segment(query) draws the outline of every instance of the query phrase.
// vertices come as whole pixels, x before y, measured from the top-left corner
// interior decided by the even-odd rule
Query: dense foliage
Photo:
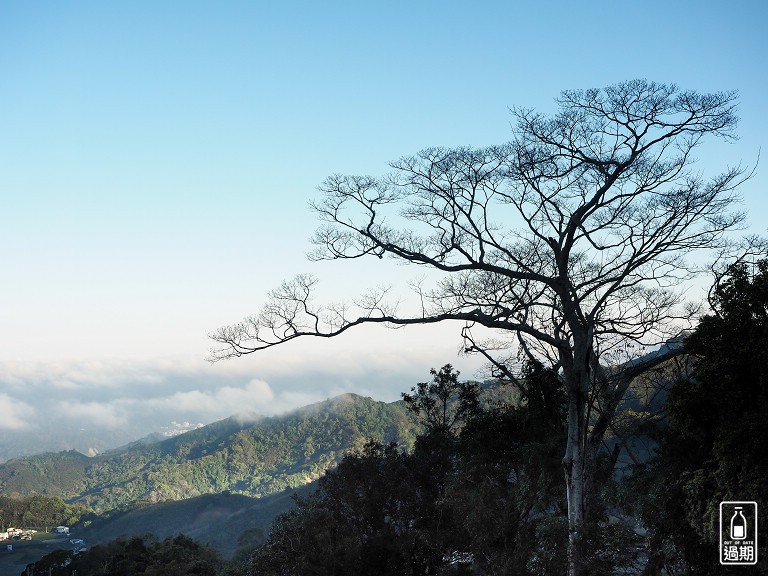
[[[337,468],[324,476],[315,495],[298,501],[297,508],[279,517],[265,546],[254,553],[249,567],[241,567],[239,574],[334,574],[407,575],[484,573],[488,574],[529,573],[565,569],[565,548],[550,544],[554,535],[563,536],[566,526],[561,464],[564,427],[563,398],[558,379],[539,366],[532,366],[526,378],[539,380],[538,393],[518,407],[508,405],[481,410],[475,396],[480,390],[474,386],[459,390],[448,366],[434,374],[433,386],[419,386],[409,397],[409,404],[423,419],[424,427],[411,452],[370,440],[360,453],[348,455]],[[434,418],[430,397],[437,402],[448,387],[454,391],[450,413],[468,416],[460,428],[445,425],[444,418]]]
[[[660,433],[661,448],[657,457],[634,474],[633,485],[643,523],[650,529],[651,566],[686,573],[707,575],[723,573],[723,568],[711,560],[719,541],[719,502],[724,501],[757,501],[759,506],[768,501],[768,428],[765,423],[768,416],[768,259],[753,266],[738,265],[713,289],[713,314],[706,316],[687,340],[687,347],[692,355],[690,373],[678,381],[672,389],[667,403],[668,427]],[[758,558],[768,556],[766,521],[758,523]],[[765,574],[768,570],[764,559],[759,570]],[[712,550],[712,554],[702,554],[702,550]]]
[[[108,574],[112,576],[214,576],[220,572],[223,561],[215,550],[201,545],[183,535],[179,535],[158,542],[153,536],[114,540],[105,545],[94,547],[86,553],[78,554],[62,550],[57,550],[28,567],[22,574],[47,574],[51,576],[94,576]]]
[[[0,492],[6,494],[16,493],[21,495],[40,494],[65,498],[81,493],[86,487],[86,480],[87,471],[92,459],[74,450],[64,452],[40,454],[16,460],[10,460],[0,465]]]
[[[36,529],[52,528],[60,525],[71,526],[81,521],[92,517],[93,513],[84,506],[67,504],[61,499],[57,497],[48,497],[40,495],[13,497],[0,495],[0,531],[6,530],[10,527]]]

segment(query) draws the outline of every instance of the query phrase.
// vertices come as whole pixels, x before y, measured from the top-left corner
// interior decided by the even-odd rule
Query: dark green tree
[[[299,498],[295,509],[277,518],[265,546],[254,555],[249,574],[344,575],[368,574],[385,576],[422,575],[433,573],[443,560],[433,538],[436,520],[432,488],[419,484],[419,475],[415,473],[416,459],[392,443],[387,445],[371,440],[358,452],[347,455],[335,470],[328,471],[321,480],[317,492],[306,499]],[[429,478],[431,485],[437,480]]]
[[[402,398],[409,410],[420,422],[428,434],[440,434],[448,436],[455,435],[466,421],[480,412],[480,386],[475,382],[459,382],[460,371],[453,371],[452,364],[447,364],[438,371],[433,368],[429,371],[433,377],[432,382],[423,382],[412,388],[410,393],[402,393]]]
[[[565,434],[565,415],[566,399],[562,381],[555,372],[538,363],[528,363],[523,369],[519,383],[526,392],[520,405],[505,405],[486,411],[470,420],[460,433],[454,458],[455,468],[447,487],[445,500],[453,517],[461,519],[459,549],[471,555],[476,573],[492,575],[563,573],[566,565],[565,535],[567,531],[566,502],[562,493],[561,449]]]
[[[72,573],[67,568],[75,555],[72,551],[59,549],[52,552],[46,555],[36,562],[28,564],[20,576],[28,576],[31,574],[38,574],[56,576],[68,576]]]
[[[668,401],[668,426],[660,433],[661,453],[630,481],[633,491],[643,495],[639,504],[644,522],[650,529],[650,560],[647,574],[659,574],[662,569],[677,569],[676,573],[719,574],[725,570],[716,561],[719,502],[726,500],[768,501],[768,429],[765,424],[768,414],[768,258],[752,264],[740,263],[733,266],[716,283],[711,293],[712,313],[704,317],[685,343],[690,355],[690,370],[679,378],[672,388]],[[759,522],[758,557],[766,558],[766,522]],[[768,573],[768,565],[762,560],[759,573]]]
[[[76,505],[66,504],[60,497],[53,497],[36,494],[28,496],[12,496],[0,495],[0,529],[6,528],[10,526],[30,528],[38,530],[63,525],[70,526],[90,518],[93,512],[82,505]]]
[[[152,548],[149,564],[141,574],[148,576],[217,576],[223,563],[221,556],[216,551],[209,547],[201,544],[184,535],[184,533],[170,538],[167,538]]]
[[[159,541],[152,535],[127,539],[120,538],[76,554],[59,550],[48,555],[35,563],[28,565],[22,575],[39,574],[54,576],[102,576],[106,574],[113,576],[217,576],[223,563],[221,556],[213,549],[198,543],[184,535],[179,535]]]
[[[263,530],[259,528],[252,528],[243,532],[238,539],[238,547],[233,556],[226,564],[222,572],[222,576],[243,576],[249,573],[254,556],[258,551],[266,542],[266,536]]]

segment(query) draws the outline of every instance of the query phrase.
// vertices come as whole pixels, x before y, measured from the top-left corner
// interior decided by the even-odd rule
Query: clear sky
[[[319,183],[331,173],[382,174],[391,160],[425,147],[498,144],[509,139],[511,105],[552,111],[552,101],[562,89],[599,87],[639,77],[703,91],[740,91],[740,141],[702,150],[701,170],[711,174],[731,164],[753,165],[767,144],[768,4],[760,0],[714,1],[455,2],[67,1],[0,1],[0,427],[23,427],[57,409],[42,400],[67,397],[69,413],[125,423],[149,401],[168,407],[158,421],[178,409],[178,419],[223,417],[239,407],[272,412],[348,389],[390,400],[427,375],[430,367],[452,362],[470,376],[478,363],[455,355],[459,344],[456,327],[400,331],[368,330],[335,343],[307,342],[285,350],[207,366],[208,332],[258,310],[266,291],[300,271],[320,276],[326,295],[350,294],[409,272],[403,268],[379,268],[379,264],[309,263],[304,258],[316,222],[307,205]],[[752,232],[767,233],[766,160],[742,190]]]

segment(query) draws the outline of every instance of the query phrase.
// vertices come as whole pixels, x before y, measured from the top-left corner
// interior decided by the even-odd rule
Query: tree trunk
[[[584,573],[583,534],[589,499],[590,472],[587,437],[587,402],[590,385],[590,367],[591,343],[588,330],[584,330],[580,335],[574,330],[574,342],[572,353],[563,357],[564,378],[568,393],[567,439],[565,455],[563,459],[566,483],[568,514],[568,576],[580,576]]]
[[[584,396],[577,390],[569,390],[568,428],[566,452],[563,462],[565,470],[565,475],[567,494],[568,518],[568,546],[567,550],[568,566],[568,576],[579,576],[582,564],[581,542],[585,516],[585,488],[586,484],[584,475],[585,469],[583,426],[585,404],[582,398]]]

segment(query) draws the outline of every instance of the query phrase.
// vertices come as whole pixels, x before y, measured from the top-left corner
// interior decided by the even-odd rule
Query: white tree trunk
[[[569,396],[568,425],[566,452],[563,462],[564,466],[567,492],[568,522],[569,533],[567,554],[568,560],[568,576],[579,576],[581,563],[581,541],[585,517],[585,456],[584,451],[585,447],[583,422],[584,418],[584,404],[579,391],[570,391]]]
[[[584,559],[582,541],[587,509],[589,482],[586,450],[588,449],[587,436],[587,401],[589,394],[591,380],[590,373],[591,340],[589,328],[579,330],[578,324],[573,322],[573,350],[561,356],[564,373],[564,379],[568,393],[567,438],[565,454],[563,461],[565,472],[568,514],[568,546],[567,550],[568,576],[580,576],[583,572]]]

